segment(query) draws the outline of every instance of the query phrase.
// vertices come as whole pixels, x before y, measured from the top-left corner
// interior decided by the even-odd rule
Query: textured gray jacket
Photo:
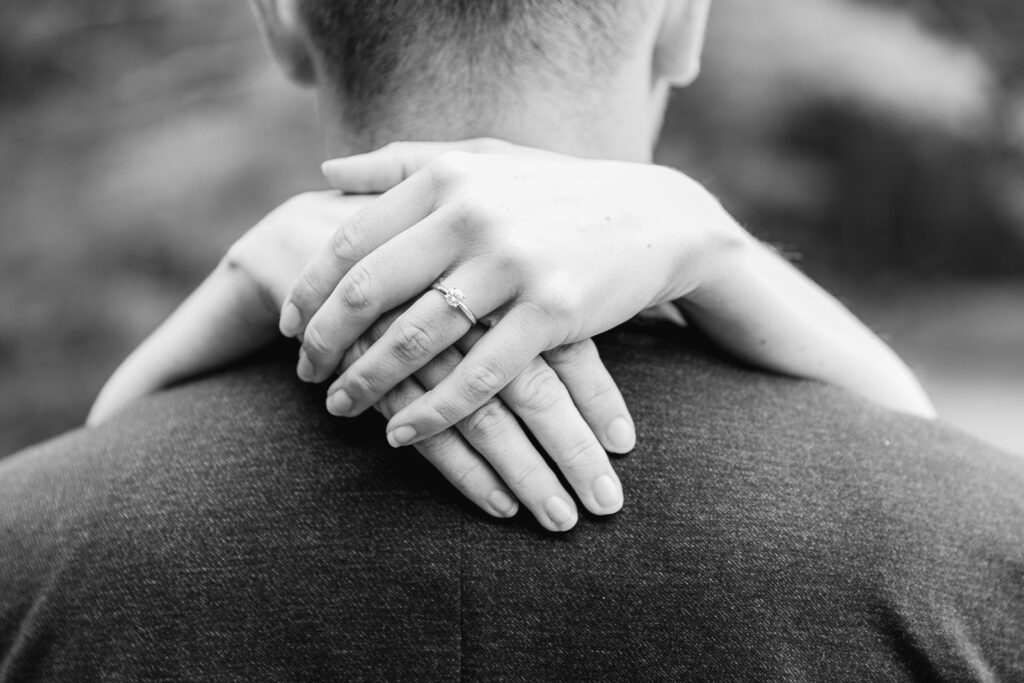
[[[509,523],[491,520],[464,501],[412,450],[388,449],[379,416],[335,420],[322,410],[322,391],[294,380],[291,348],[278,349],[232,369],[145,400],[102,429],[71,433],[0,462],[0,680],[172,679],[667,680],[859,680],[1024,678],[1024,462],[944,426],[887,412],[831,387],[759,374],[729,364],[700,348],[686,332],[666,327],[630,327],[605,336],[599,345],[636,418],[640,440],[634,452],[616,463],[627,497],[625,510],[609,519],[585,518],[563,537],[546,533],[524,513]]]

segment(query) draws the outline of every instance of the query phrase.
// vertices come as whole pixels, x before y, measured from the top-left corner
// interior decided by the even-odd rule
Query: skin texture
[[[393,144],[372,153],[333,161],[324,167],[329,181],[346,193],[381,193],[375,200],[328,194],[282,207],[236,245],[218,270],[105,386],[90,420],[100,422],[126,401],[240,356],[272,338],[275,318],[284,334],[302,339],[296,372],[302,380],[320,382],[341,371],[329,390],[326,407],[337,415],[356,415],[372,405],[389,417],[388,438],[392,445],[413,444],[478,506],[496,516],[515,514],[517,497],[548,530],[568,530],[579,518],[575,502],[516,419],[536,438],[583,505],[594,514],[612,514],[623,505],[623,493],[605,451],[628,452],[637,437],[625,405],[589,339],[652,306],[676,302],[709,338],[742,359],[773,371],[832,382],[901,410],[930,415],[931,408],[912,376],[893,353],[834,300],[738,227],[710,194],[683,174],[639,162],[648,162],[669,86],[696,77],[707,7],[705,0],[656,3],[632,53],[604,85],[599,112],[519,82],[524,104],[515,117],[484,110],[480,124],[503,136],[547,151],[486,139],[458,142]],[[257,4],[268,44],[288,75],[317,88],[329,146],[351,137],[334,109],[341,105],[290,0],[263,0]],[[429,288],[438,278],[467,292],[467,304],[484,323],[471,330],[469,319]],[[447,137],[447,122],[425,114],[420,123],[431,137]],[[584,161],[549,150],[615,161]]]
[[[643,310],[674,301],[717,343],[750,363],[778,372],[834,383],[894,409],[931,416],[930,404],[900,360],[837,302],[742,230],[700,185],[676,172],[650,165],[575,160],[510,146],[483,153],[449,152],[427,162],[431,148],[407,142],[358,158],[328,163],[327,176],[343,190],[348,176],[368,173],[395,187],[347,221],[297,280],[285,305],[281,328],[287,336],[303,335],[298,376],[308,381],[324,381],[353,340],[382,313],[405,301],[415,301],[389,331],[331,385],[327,406],[338,415],[355,416],[430,357],[452,344],[471,324],[429,287],[433,281],[446,281],[472,294],[468,302],[489,330],[448,378],[389,421],[389,442],[398,447],[429,437],[461,420],[503,388],[533,358],[561,344],[586,339],[626,321]]]
[[[416,448],[449,479],[454,486],[487,513],[501,518],[515,514],[521,501],[546,529],[559,532],[572,527],[578,519],[576,504],[517,421],[516,415],[554,457],[578,462],[572,481],[578,498],[593,514],[610,514],[622,507],[621,487],[605,452],[628,452],[635,442],[634,426],[619,391],[601,362],[593,343],[588,340],[534,360],[505,390],[461,423],[417,444]],[[118,369],[103,388],[90,413],[88,424],[98,426],[142,396],[239,359],[277,338],[277,314],[292,282],[328,239],[337,223],[367,204],[370,198],[343,196],[333,191],[302,194],[276,209],[238,241],[206,280]],[[470,334],[387,392],[374,406],[388,418],[446,378],[475,340]],[[395,315],[384,316],[349,350],[342,368],[358,360],[363,351],[387,330]]]

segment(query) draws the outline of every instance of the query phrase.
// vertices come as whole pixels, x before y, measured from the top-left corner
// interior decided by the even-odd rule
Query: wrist
[[[743,262],[759,243],[731,216],[718,199],[699,182],[680,172],[667,167],[660,167],[663,171],[659,192],[667,201],[658,208],[662,213],[660,220],[669,230],[668,251],[671,271],[664,298],[657,302],[687,300],[696,295],[723,273],[728,273],[738,264]]]

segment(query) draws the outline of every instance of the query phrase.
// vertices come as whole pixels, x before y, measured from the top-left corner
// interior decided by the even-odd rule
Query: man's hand
[[[483,509],[499,516],[515,514],[513,494],[550,531],[565,531],[575,525],[578,516],[572,499],[515,418],[519,417],[562,472],[588,510],[596,514],[616,513],[623,504],[621,485],[590,425],[629,417],[617,387],[601,363],[594,343],[588,340],[565,348],[548,362],[537,358],[499,394],[452,428],[417,443],[415,447],[465,495]],[[479,337],[475,331],[428,362],[415,376],[404,380],[374,406],[388,419],[448,377]],[[348,367],[385,334],[400,313],[394,311],[380,319],[347,353],[341,367]],[[624,425],[627,448],[632,448],[632,423]]]
[[[502,518],[516,513],[518,499],[551,531],[571,529],[578,517],[575,504],[515,418],[516,413],[568,477],[587,509],[597,514],[615,513],[622,505],[621,487],[601,443],[620,453],[632,448],[635,433],[623,400],[589,340],[555,353],[549,363],[535,358],[499,398],[491,400],[457,426],[420,442],[417,447],[461,492],[488,513]],[[193,375],[224,365],[274,340],[278,311],[294,278],[326,242],[338,224],[371,201],[371,197],[322,192],[302,195],[286,202],[234,244],[219,266],[174,314],[125,361],[103,389],[90,414],[88,424],[100,424],[128,402]],[[418,373],[385,393],[376,405],[388,418],[441,382],[463,358],[459,347],[451,347],[422,367]],[[380,320],[351,350],[342,367],[348,367],[391,327],[393,316]],[[475,340],[471,335],[458,343],[468,351]],[[616,430],[610,440],[605,426],[618,420]]]

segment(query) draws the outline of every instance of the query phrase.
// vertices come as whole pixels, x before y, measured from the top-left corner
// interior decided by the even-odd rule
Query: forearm
[[[123,406],[141,397],[185,379],[219,367],[264,345],[276,337],[275,322],[276,311],[268,306],[247,274],[226,258],[218,267],[117,369],[102,389],[89,414],[87,424],[95,425],[104,421]]]
[[[748,362],[780,373],[824,381],[847,389],[896,410],[929,417],[935,416],[933,407],[913,374],[892,350],[837,300],[775,252],[746,233],[726,250],[714,266],[705,270],[701,283],[677,302],[694,326],[727,351]]]

